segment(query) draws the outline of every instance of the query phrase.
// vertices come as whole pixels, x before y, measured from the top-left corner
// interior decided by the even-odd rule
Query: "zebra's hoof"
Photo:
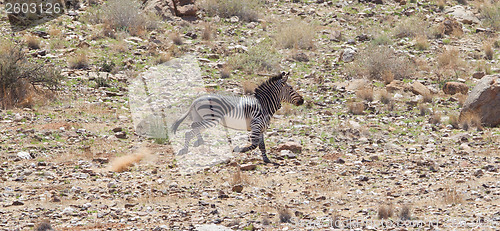
[[[182,148],[184,149],[179,150],[178,155],[183,155],[187,154],[188,150],[187,148]]]
[[[238,146],[236,146],[233,150],[233,152],[241,152],[242,148],[241,148]]]
[[[193,147],[197,147],[203,145],[204,144],[204,140],[200,139],[198,140],[196,140],[193,145]]]
[[[263,156],[263,161],[266,163],[271,163],[271,162],[267,156]]]

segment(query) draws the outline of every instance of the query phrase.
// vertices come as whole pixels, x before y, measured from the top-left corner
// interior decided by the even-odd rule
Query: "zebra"
[[[171,130],[174,134],[181,123],[189,114],[192,119],[191,130],[185,133],[185,142],[183,147],[178,153],[179,156],[187,153],[190,140],[196,136],[197,138],[193,146],[197,147],[203,144],[203,140],[200,132],[213,127],[219,124],[227,128],[250,131],[250,145],[243,147],[236,146],[232,151],[243,153],[254,149],[258,146],[261,152],[264,163],[272,163],[266,155],[266,151],[263,134],[267,129],[273,115],[281,106],[282,102],[290,103],[300,107],[304,102],[303,97],[296,92],[287,82],[289,73],[282,72],[280,74],[273,76],[258,86],[253,95],[237,96],[231,96],[216,94],[211,94],[199,97],[190,105],[189,110],[173,123]]]

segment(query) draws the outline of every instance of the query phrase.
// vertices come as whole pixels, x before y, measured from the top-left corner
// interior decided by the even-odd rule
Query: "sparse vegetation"
[[[363,115],[364,113],[365,108],[365,104],[362,102],[351,102],[347,104],[348,108],[348,112],[355,115]]]
[[[229,63],[232,68],[243,70],[247,73],[252,73],[260,71],[264,71],[270,73],[274,73],[278,71],[279,61],[280,60],[279,53],[271,46],[267,42],[262,42],[254,46],[250,47],[247,52],[239,54],[230,59]]]
[[[389,81],[388,77],[392,74],[394,75],[394,79],[400,80],[410,78],[414,70],[414,69],[407,57],[396,55],[391,48],[384,46],[370,46],[358,56],[359,58],[350,66],[348,70],[350,74],[368,78],[372,79],[381,80],[385,78],[385,82]]]
[[[279,215],[279,219],[281,223],[287,223],[291,222],[291,220],[292,216],[288,208],[284,207],[284,208],[279,209],[278,213]]]
[[[484,25],[490,27],[495,30],[500,30],[500,2],[498,1],[492,1],[492,3],[488,3],[488,1],[484,1],[486,2],[480,7],[481,18],[483,22]]]
[[[126,31],[133,35],[141,35],[144,31],[150,27],[153,22],[148,18],[148,14],[144,13],[141,8],[141,3],[136,0],[108,0],[102,9],[102,14],[96,13],[95,17],[102,17],[102,20],[94,19],[96,23],[97,22],[102,21],[111,28],[117,30],[121,30]]]
[[[72,69],[82,69],[88,67],[89,63],[89,60],[87,55],[87,51],[81,50],[77,52],[75,52],[75,53],[72,57],[68,58],[68,67]]]
[[[23,52],[21,47],[12,44],[11,42],[3,40],[0,44],[0,102],[1,108],[9,108],[15,106],[31,107],[33,94],[37,93],[36,86],[41,86],[50,89],[57,89],[62,78],[60,74],[60,71],[53,67],[46,66],[28,61]]]
[[[315,34],[316,30],[314,24],[310,23],[311,22],[306,22],[300,19],[294,19],[287,22],[283,25],[278,28],[280,28],[275,36],[277,41],[282,47],[287,48],[305,49],[309,49],[313,48],[313,41]]]
[[[261,7],[261,2],[258,0],[244,0],[240,1],[222,0],[204,0],[199,2],[198,6],[206,12],[209,16],[213,16],[217,15],[221,17],[228,18],[235,16],[239,17],[239,19],[246,21],[257,21],[259,18],[259,11]]]
[[[33,49],[40,49],[40,39],[36,36],[31,35],[27,35],[26,37],[25,35],[25,40],[28,47],[28,48]]]

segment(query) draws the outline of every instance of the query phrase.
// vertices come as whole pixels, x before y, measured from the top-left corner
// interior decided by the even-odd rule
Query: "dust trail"
[[[111,161],[110,165],[108,168],[108,170],[116,172],[120,172],[127,171],[129,167],[130,167],[134,164],[139,162],[143,159],[151,154],[150,150],[147,148],[139,148],[138,150],[131,154],[115,158],[115,159]]]

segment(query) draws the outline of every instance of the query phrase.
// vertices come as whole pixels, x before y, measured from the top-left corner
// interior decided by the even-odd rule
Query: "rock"
[[[156,14],[164,19],[173,19],[176,14],[174,4],[171,0],[148,0],[145,4],[145,12],[155,12]]]
[[[292,151],[288,150],[281,150],[280,154],[282,158],[285,158],[292,159],[296,158],[296,156]]]
[[[17,157],[19,157],[19,158],[27,160],[28,159],[32,159],[32,157],[29,152],[22,151],[17,153]]]
[[[283,150],[289,150],[295,153],[301,153],[302,149],[302,145],[298,143],[294,142],[285,142],[287,143],[280,144],[277,148],[277,150],[281,152]]]
[[[14,122],[21,122],[24,118],[24,116],[18,113],[16,113],[14,117]]]
[[[414,94],[419,95],[426,96],[431,94],[430,90],[424,85],[418,81],[414,81],[411,86],[411,90]]]
[[[350,48],[345,48],[341,53],[339,59],[340,60],[344,62],[352,62],[354,60],[356,52],[354,49]]]
[[[246,164],[248,165],[244,165],[240,166],[240,169],[244,171],[248,171],[256,169],[257,165],[253,164]]]
[[[296,61],[303,62],[308,62],[309,60],[308,56],[305,53],[301,52],[299,53],[297,53],[292,56],[292,58],[296,60]]]
[[[24,205],[24,203],[20,201],[13,201],[12,206],[20,206]]]
[[[479,24],[480,22],[480,20],[476,17],[474,16],[473,12],[470,11],[465,9],[464,6],[458,5],[457,5],[448,9],[443,13],[448,14],[450,14],[456,19],[460,22],[466,24]]]
[[[442,24],[444,27],[444,34],[449,35],[451,35],[454,31],[458,31],[458,33],[463,33],[462,26],[461,24],[454,19],[452,18],[448,18],[444,20]]]
[[[198,11],[198,7],[197,6],[193,4],[189,4],[189,5],[178,6],[177,8],[176,15],[182,17],[188,16],[195,17]]]
[[[472,77],[476,79],[480,79],[485,76],[485,73],[483,72],[478,72],[474,73]]]
[[[127,137],[126,133],[122,131],[123,132],[119,132],[115,133],[115,137],[121,139],[126,139]]]
[[[116,127],[111,130],[116,133],[119,132],[123,131],[122,127]]]
[[[446,82],[443,88],[444,93],[448,94],[453,95],[457,93],[461,93],[465,95],[466,95],[469,89],[469,88],[466,84],[457,82]]]
[[[500,124],[500,74],[493,75],[484,76],[475,87],[471,91],[468,95],[460,114],[460,119],[468,113],[472,113],[477,115],[481,119],[481,123],[487,126],[493,127]]]
[[[399,80],[393,80],[392,82],[387,85],[386,84],[386,89],[388,92],[401,91],[405,89],[406,88],[406,84],[403,82]]]
[[[241,193],[243,189],[243,185],[239,184],[236,184],[238,185],[234,185],[232,188],[233,193],[234,192]]]
[[[239,21],[239,17],[237,16],[233,16],[228,20],[232,23],[238,23]]]

